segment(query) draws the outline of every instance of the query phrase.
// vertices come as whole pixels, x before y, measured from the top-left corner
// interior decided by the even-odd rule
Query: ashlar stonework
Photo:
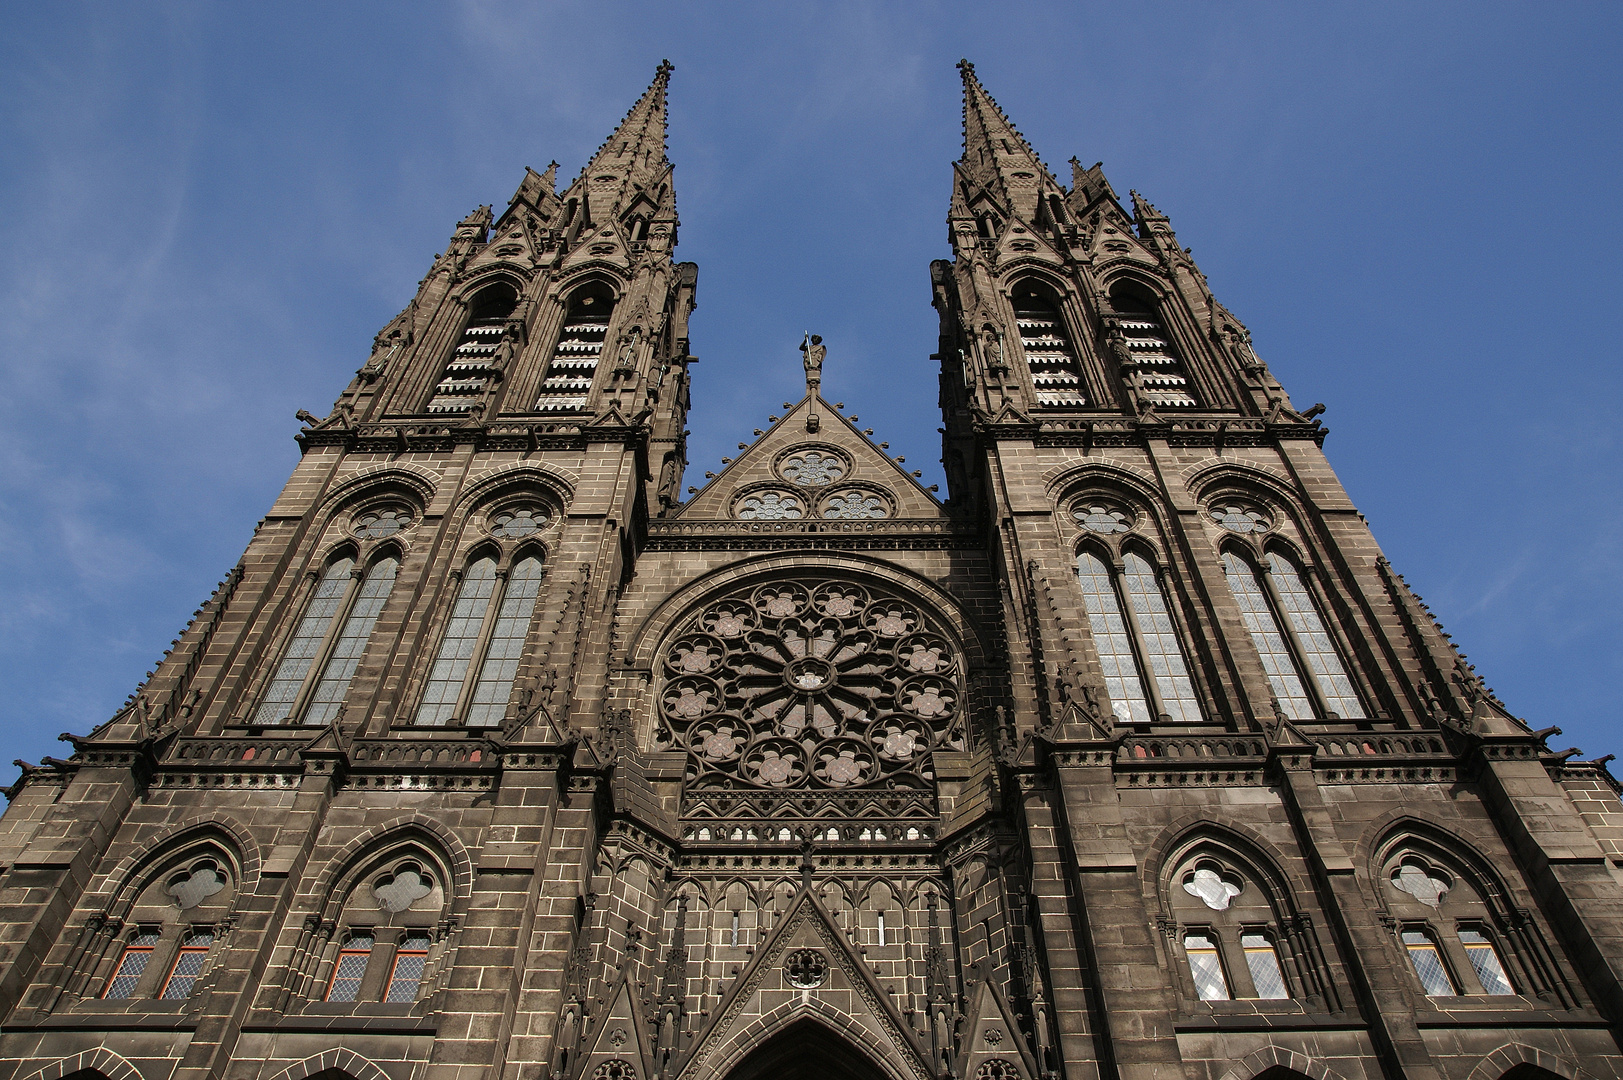
[[[948,258],[932,264],[947,495],[943,500],[820,389],[828,347],[802,342],[807,389],[723,469],[682,492],[697,267],[673,260],[679,222],[665,140],[668,63],[572,184],[528,171],[507,209],[470,213],[325,418],[303,414],[302,459],[243,556],[126,708],[15,783],[0,828],[0,1080],[795,1080],[812,1077],[992,1080],[1520,1080],[1623,1076],[1623,802],[1603,762],[1577,762],[1500,705],[1385,559],[1321,453],[1320,410],[1296,407],[1151,203],[1119,199],[1098,165],[1057,181],[964,64],[964,156],[952,166]]]

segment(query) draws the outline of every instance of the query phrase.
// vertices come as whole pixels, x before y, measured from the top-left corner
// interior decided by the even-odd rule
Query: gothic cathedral
[[[1575,761],[1502,707],[1386,560],[1321,453],[1320,409],[1295,406],[1155,207],[1135,193],[1124,206],[1098,165],[1054,177],[963,63],[963,157],[951,167],[950,258],[931,264],[947,497],[924,485],[820,388],[824,344],[801,342],[807,389],[702,487],[683,488],[697,266],[673,260],[679,221],[665,139],[668,63],[571,185],[528,171],[506,210],[469,213],[325,418],[302,414],[301,461],[236,565],[124,708],[57,758],[24,768],[0,825],[0,1080],[1536,1080],[1623,1077],[1623,803],[1604,763]]]

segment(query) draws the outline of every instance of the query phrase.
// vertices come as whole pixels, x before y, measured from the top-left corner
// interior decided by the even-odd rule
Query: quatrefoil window
[[[1207,863],[1198,867],[1184,878],[1183,887],[1186,892],[1200,899],[1208,908],[1218,911],[1227,910],[1233,899],[1243,891],[1243,884],[1237,876],[1223,871],[1218,865]]]
[[[1080,527],[1088,531],[1105,535],[1110,535],[1128,532],[1132,528],[1133,520],[1132,516],[1122,508],[1109,503],[1093,500],[1089,500],[1076,505],[1072,511],[1074,519]]]
[[[377,539],[393,535],[412,524],[411,512],[401,507],[383,507],[370,509],[355,520],[353,530],[355,535],[364,539]]]
[[[788,954],[784,962],[784,972],[791,986],[803,989],[812,989],[820,986],[826,981],[828,973],[828,960],[822,953],[813,949],[797,949]]]
[[[781,474],[791,482],[804,486],[823,486],[836,482],[846,474],[847,466],[841,458],[831,452],[818,450],[805,450],[786,457],[780,467]]]
[[[1260,533],[1266,532],[1271,524],[1267,515],[1248,505],[1231,502],[1213,504],[1209,512],[1213,521],[1223,528],[1239,534]]]
[[[805,511],[804,503],[798,496],[776,491],[767,491],[748,495],[739,503],[737,515],[742,520],[790,520],[803,518]]]
[[[373,895],[380,908],[393,914],[407,910],[418,900],[433,892],[432,881],[416,864],[405,864],[377,883],[373,890]]]
[[[932,750],[963,748],[962,665],[947,638],[910,601],[852,581],[805,579],[763,584],[714,601],[681,626],[661,650],[658,741],[662,748],[687,752],[689,789],[930,787]]]
[[[1447,874],[1417,857],[1411,856],[1405,858],[1391,876],[1391,881],[1394,888],[1410,895],[1422,904],[1437,909],[1452,887],[1452,882]]]
[[[526,506],[503,509],[491,519],[491,535],[504,539],[515,539],[534,535],[542,531],[548,523],[549,515],[545,509],[537,506]]]
[[[226,883],[217,865],[209,861],[196,863],[189,871],[184,871],[170,879],[166,891],[183,911],[194,907],[225,888]]]
[[[889,516],[889,510],[884,500],[876,494],[858,489],[851,489],[831,495],[822,505],[822,517],[826,519],[870,519],[885,518]]]

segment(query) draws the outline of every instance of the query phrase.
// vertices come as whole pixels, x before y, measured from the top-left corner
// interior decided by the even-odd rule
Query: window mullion
[[[288,715],[288,723],[296,725],[301,722],[345,624],[360,592],[361,584],[367,571],[362,564],[358,563],[350,572],[350,581],[342,601],[334,613],[312,660]]]
[[[475,689],[479,680],[494,629],[506,594],[510,569],[501,568],[494,571],[495,582],[465,674],[462,688],[451,716],[465,722]]]
[[[1275,620],[1287,642],[1299,673],[1299,681],[1311,698],[1318,717],[1327,720],[1331,710],[1318,677],[1308,660],[1308,651],[1301,639],[1283,601],[1274,573],[1271,561],[1265,557],[1259,561],[1269,604],[1275,614]]]
[[[1139,612],[1122,580],[1125,567],[1122,562],[1113,560],[1111,564],[1111,579],[1124,615],[1123,621],[1126,625],[1134,650],[1140,684],[1152,709],[1151,721],[1155,723],[1166,722],[1162,719],[1171,715],[1162,697],[1151,659],[1151,654],[1144,637],[1139,618]]]

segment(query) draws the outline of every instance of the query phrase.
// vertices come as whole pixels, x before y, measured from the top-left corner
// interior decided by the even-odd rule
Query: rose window
[[[804,517],[804,505],[797,496],[771,491],[751,495],[743,499],[739,505],[737,516],[745,520],[771,520],[798,519]]]
[[[831,453],[814,450],[806,450],[792,455],[784,460],[781,466],[782,475],[793,482],[805,486],[824,486],[835,482],[845,475],[846,467],[843,460]]]
[[[1131,517],[1122,510],[1107,504],[1092,502],[1085,502],[1077,505],[1073,510],[1073,519],[1085,530],[1106,535],[1124,533],[1130,530],[1132,523]]]
[[[1210,510],[1211,518],[1220,526],[1230,531],[1243,534],[1264,532],[1268,530],[1270,523],[1266,515],[1255,509],[1243,505],[1226,504],[1213,506]]]
[[[860,490],[853,489],[835,494],[823,503],[822,517],[826,519],[871,519],[888,517],[888,509],[885,503],[879,496]]]
[[[809,989],[819,987],[826,981],[828,973],[828,962],[826,957],[818,950],[802,948],[791,952],[784,960],[784,972],[790,984],[796,988]]]
[[[871,786],[928,788],[932,750],[963,748],[961,664],[948,640],[912,602],[854,582],[804,579],[760,585],[710,603],[671,638],[660,656],[659,739],[663,748],[686,751],[689,788],[857,788]]]

